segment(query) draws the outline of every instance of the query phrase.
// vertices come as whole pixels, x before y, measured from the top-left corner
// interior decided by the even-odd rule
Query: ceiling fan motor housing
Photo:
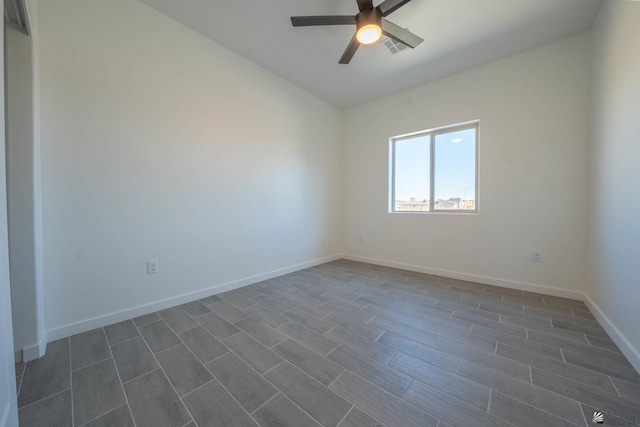
[[[377,8],[371,8],[373,9],[363,10],[355,16],[357,29],[359,29],[366,25],[370,24],[374,24],[381,28],[382,24],[382,20],[383,16],[381,11]]]

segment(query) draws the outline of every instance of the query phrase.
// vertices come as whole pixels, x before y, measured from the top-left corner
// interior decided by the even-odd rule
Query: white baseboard
[[[483,284],[492,285],[555,296],[579,300],[583,300],[585,295],[581,292],[537,284],[490,277],[439,269],[398,262],[365,257],[348,254],[342,254],[341,257],[348,260],[356,261],[383,266],[401,269],[416,272],[474,282]]]
[[[584,301],[589,309],[611,338],[624,354],[635,369],[640,373],[640,350],[633,345],[626,337],[604,313],[596,303],[592,300],[588,294],[585,294]]]
[[[121,311],[110,313],[52,329],[46,331],[46,335],[49,341],[52,341],[88,331],[133,318],[210,296],[290,273],[339,259],[340,255],[332,255],[283,268],[217,285],[201,290],[130,308]]]
[[[22,353],[22,361],[25,362],[31,361],[39,358],[45,355],[46,351],[47,343],[47,335],[45,331],[39,343],[23,348]]]

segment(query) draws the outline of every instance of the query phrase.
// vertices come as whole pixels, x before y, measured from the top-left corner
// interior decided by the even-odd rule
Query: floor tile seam
[[[270,372],[277,368],[281,365],[285,363],[285,362],[289,362],[292,366],[296,366],[285,358],[281,356],[279,356],[283,358],[284,359],[277,364],[263,373],[264,374],[258,374],[260,375],[266,379],[266,375]]]
[[[125,401],[128,408],[128,411],[134,424],[134,427],[137,426],[136,420],[134,419],[132,411],[125,388],[124,389],[124,384],[120,375],[112,350],[110,346],[108,346],[112,361],[114,369],[118,378]],[[134,326],[140,335],[140,332],[134,322]],[[103,328],[105,335],[106,339],[106,330]],[[74,417],[74,426],[75,424],[75,415]],[[142,341],[144,342],[144,337]]]
[[[275,394],[281,394],[290,401],[298,408],[312,419],[318,423],[319,425],[324,426],[322,422],[315,417],[310,414],[307,410],[303,408],[297,403],[286,393],[270,381],[263,375],[263,379],[269,383],[273,387],[279,392]],[[317,382],[327,389],[330,392],[334,394],[348,403],[354,405],[351,401],[347,399],[325,386],[307,373],[298,368],[294,365],[289,362],[293,366],[311,378],[312,380]],[[254,419],[258,425],[260,425],[255,418]],[[288,362],[287,359],[282,362]],[[253,414],[258,410],[257,410],[251,413]],[[272,398],[276,397],[274,395]]]
[[[279,331],[288,337],[291,340],[318,355],[326,358],[327,355],[337,348],[340,344],[336,343],[337,345],[330,350],[326,353],[322,354],[317,351],[313,349],[282,331]],[[296,322],[292,321],[280,326],[285,326],[290,323],[295,323],[300,326],[304,328],[309,329],[309,331],[313,332],[330,340],[334,342],[336,341],[334,341],[327,337],[326,337],[322,334],[317,333],[317,332],[305,327],[304,325],[301,325]],[[275,328],[275,329],[279,329],[280,327],[279,328]]]
[[[124,406],[128,406],[128,403],[123,403],[117,407],[106,412],[95,417],[96,418],[91,419],[80,425],[79,426],[79,427],[83,427],[99,418],[117,410],[123,407]]]
[[[171,329],[181,342],[182,343],[162,351],[157,353],[158,354],[176,347],[183,345],[202,366],[211,374],[214,379],[217,379],[213,373],[209,370],[204,361],[202,361],[182,338],[181,336],[172,329],[170,325],[167,326]],[[209,363],[214,361],[228,353],[228,351],[223,354],[206,363]],[[230,352],[231,350],[229,347],[225,345],[225,349],[226,347]],[[157,363],[161,366],[159,360],[156,359]],[[178,396],[182,400],[182,395],[181,397],[179,393]],[[209,334],[210,332],[203,327]],[[204,383],[203,385],[198,387],[199,388],[205,385]],[[218,341],[222,343],[219,339]],[[209,380],[206,384],[210,382]],[[167,375],[167,379],[169,379],[168,377]],[[228,337],[229,338],[232,336]],[[166,371],[165,374],[166,376]],[[177,388],[176,391],[177,393]]]
[[[252,370],[255,374],[259,376],[273,387],[279,394],[281,390],[270,382],[264,375],[279,366],[288,360],[276,353],[275,354],[284,359],[265,372],[265,374],[262,374],[258,371],[246,361],[230,347],[227,347],[232,354],[240,360]],[[211,374],[232,397],[237,401],[231,392],[215,375],[215,374],[205,363],[205,367]],[[238,402],[239,405],[250,415],[251,415],[242,405]],[[209,364],[213,362],[213,361],[207,363]],[[222,354],[219,358],[223,356]]]
[[[179,346],[180,345],[184,345],[199,362],[206,368],[206,363],[212,362],[220,357],[224,356],[227,352],[224,353],[207,362],[205,362],[199,358],[186,342],[183,339],[180,335],[182,333],[187,332],[200,327],[207,333],[222,344],[229,350],[230,350],[223,342],[216,337],[207,329],[196,321],[198,325],[192,328],[182,332],[178,333],[167,323],[167,325],[178,338],[182,344],[178,344],[177,345],[158,352],[159,353],[166,351]]]
[[[186,315],[190,318],[197,323],[197,326],[192,327],[178,332],[173,326],[171,326],[169,322],[165,318],[160,315],[162,321],[164,321],[166,325],[167,324],[174,334],[179,335],[177,334],[182,333],[196,328],[199,326],[201,326],[198,322],[185,312]],[[181,308],[178,306],[174,306],[176,307],[169,307],[172,308]]]
[[[615,391],[617,392],[620,397],[624,397],[622,395],[615,384],[615,383],[612,378],[611,375],[608,375],[608,377],[610,381],[613,386]]]
[[[273,349],[283,343],[289,339],[290,339],[287,335],[281,332],[285,337],[285,339],[284,339],[270,347],[266,347],[273,351]]]
[[[408,392],[412,387],[415,381],[417,381],[417,378],[411,377],[410,378],[410,382],[406,389],[404,391],[402,395],[403,396],[396,396],[398,397],[402,400],[404,400],[405,397]]]
[[[342,418],[341,421],[340,419],[336,425],[336,427],[339,427],[342,423],[345,420],[355,407],[355,406],[353,403],[352,406],[346,413]],[[346,401],[350,403],[352,402]]]
[[[565,421],[570,424],[580,427],[584,427],[580,424],[576,424],[556,414],[552,413],[547,410],[542,408],[509,395],[506,393],[493,389],[491,389],[491,393],[495,392],[503,395],[516,401],[521,404],[534,409],[552,417]],[[580,406],[582,402],[570,397],[564,395],[560,395],[578,404],[578,409],[582,412]],[[494,414],[490,414],[489,409],[487,412],[491,415],[504,421],[509,422]]]
[[[229,347],[227,347],[229,350],[231,352],[237,357],[250,367],[255,373],[261,376],[266,380],[280,392],[280,389],[276,387],[269,381],[263,376],[267,374],[267,373],[274,369],[286,361],[302,371],[303,370],[299,368],[291,362],[286,358],[277,353],[274,352],[277,356],[282,358],[283,360],[279,362],[279,363],[268,370],[263,374],[262,374],[250,365],[232,349]],[[294,338],[287,336],[287,339],[284,340],[280,343],[276,345],[276,346],[289,339],[304,347],[306,349],[321,357],[326,358],[326,356],[324,356],[309,348],[303,344],[294,339]],[[209,369],[205,363],[205,367],[215,376]],[[225,355],[222,355],[217,358],[219,358]],[[269,350],[273,352],[271,348]],[[213,359],[211,362],[207,362],[209,363],[213,362]],[[332,361],[328,359],[329,361],[334,362]],[[338,364],[338,366],[342,366]]]
[[[169,377],[149,345],[143,337],[143,342],[147,347],[155,361],[168,383],[182,404],[184,409],[191,418],[195,423],[195,419],[191,413],[189,409],[185,404],[181,398],[180,394],[175,387],[169,378]],[[130,406],[130,411],[132,415],[133,420],[137,425],[135,418],[133,418],[133,414]],[[142,335],[137,325],[136,326],[140,335]],[[126,390],[125,393],[126,396]],[[128,403],[128,397],[127,400]]]
[[[325,333],[319,334],[326,337],[330,332],[339,327],[339,325],[334,325],[328,330]],[[320,333],[316,331],[314,331],[317,333]]]
[[[624,355],[620,355],[616,353],[612,353],[610,356],[602,354],[590,354],[588,349],[574,349],[559,347],[565,351],[581,355],[591,359],[595,357],[596,358],[601,358],[614,357],[614,360],[607,360],[608,363],[611,363],[619,367],[630,369],[635,371],[635,369]],[[624,356],[624,362],[621,363],[620,361],[616,360],[614,356]],[[582,353],[580,352],[586,351],[586,353]]]
[[[210,310],[210,311],[200,314],[196,315],[192,315],[188,313],[187,314],[193,318],[193,320],[197,321],[197,318],[202,317],[210,314],[214,312]],[[193,302],[197,302],[199,300],[197,300]],[[164,321],[165,320],[161,318],[161,320],[162,320]],[[216,314],[219,318],[220,316]],[[202,305],[206,307],[204,304]]]
[[[113,343],[114,344],[109,343],[109,347],[113,347],[117,345],[126,343],[127,342],[135,340],[137,338],[143,338],[142,335],[137,335],[134,337],[128,338],[125,340],[120,341]]]
[[[233,349],[229,348],[232,353],[246,364],[252,370],[277,391],[277,393],[268,400],[273,399],[277,394],[281,394],[291,401],[295,405],[306,414],[321,425],[322,423],[293,401],[287,394],[266,378],[266,373],[276,368],[285,362],[291,363],[281,356],[283,360],[263,374],[261,374],[239,356]],[[250,414],[227,388],[223,383],[216,378],[214,373],[210,371],[208,367],[205,366],[218,382],[245,412],[260,426],[259,422],[252,416],[258,409],[254,410]],[[314,380],[317,381],[307,373],[296,367],[298,369]],[[262,406],[267,403],[265,400]]]
[[[169,350],[175,349],[177,347],[184,344],[181,339],[181,342],[170,347],[164,348],[163,349],[153,353],[154,355],[157,354],[163,353]],[[178,338],[180,338],[179,336]],[[177,334],[176,335],[177,337]]]
[[[331,312],[324,316],[319,316],[308,311],[302,308],[294,306],[292,306],[292,309],[297,309],[298,310],[303,312],[307,314],[318,318],[322,320],[323,319],[327,316],[328,316],[334,313],[335,311],[336,310],[331,311]],[[332,301],[329,301],[316,307],[322,307],[325,305],[330,303]],[[289,309],[284,312],[290,311],[291,309]]]
[[[17,398],[19,396],[22,389],[22,385],[24,380],[26,367],[26,363],[25,366],[21,376],[20,377],[20,383],[19,383],[16,395]]]
[[[220,382],[207,367],[207,370],[211,373],[212,377],[210,380],[190,391],[182,396],[178,396],[181,400],[201,389],[206,386],[215,381],[216,381],[221,384]]]
[[[328,388],[336,382],[348,369],[344,367],[338,363],[328,359],[330,361],[334,363],[338,366],[344,370],[339,374],[327,385],[325,386]]]
[[[583,382],[574,378],[569,377],[561,373],[550,371],[547,369],[539,366],[535,366],[527,364],[516,359],[501,355],[497,355],[522,364],[529,365],[529,376],[530,380],[529,384],[542,388],[546,390],[551,391],[562,396],[569,397],[565,395],[545,388],[537,384],[533,384],[532,373],[532,368],[535,368],[556,376],[575,382],[583,386],[589,387],[591,388],[607,394],[615,398],[623,399],[632,403],[633,402],[623,396],[619,396],[609,392],[605,390],[599,389],[589,384]],[[610,375],[588,369],[578,365],[575,365],[569,362],[564,362],[568,365],[579,368],[591,371],[595,373],[607,376],[611,379]],[[523,380],[513,377],[514,379],[522,381]],[[488,369],[496,370],[492,368],[484,367]],[[472,361],[468,362],[476,363]]]
[[[589,424],[587,420],[587,419],[584,406],[587,406],[582,403],[580,403],[580,409],[582,413],[583,417],[583,419],[585,422],[585,426],[588,426]]]
[[[73,369],[71,371],[71,375],[85,369],[93,367],[112,358],[112,356],[110,356],[90,364],[79,368]],[[112,354],[111,351],[108,353]],[[109,350],[111,350],[109,345]]]
[[[520,381],[531,386],[544,391],[578,403],[588,404],[575,398],[545,387],[539,384],[533,383],[532,376],[532,366],[529,366],[530,372],[530,378],[531,382],[529,382],[513,377],[508,378],[511,380]],[[559,375],[541,368],[536,368],[544,371],[578,383],[582,385],[607,394],[611,398],[618,400],[623,400],[630,404],[636,404],[634,402],[624,398],[594,387],[576,380]],[[512,395],[509,395],[505,392],[498,390],[493,387],[489,387],[497,392],[505,395],[517,401],[534,407],[544,412],[548,412],[548,411],[526,402]],[[501,372],[491,368],[484,368],[489,369],[500,373]],[[558,415],[551,414],[558,418],[560,418]],[[470,381],[477,382],[474,380],[469,379]],[[481,383],[477,384],[486,385]]]
[[[462,405],[469,408],[478,409],[484,413],[490,416],[498,419],[512,426],[516,427],[518,426],[496,415],[489,412],[490,408],[492,388],[486,387],[489,388],[490,395],[487,406],[486,410],[462,400],[451,394],[443,392],[449,399],[453,399],[458,405]],[[440,419],[437,414],[428,410],[423,410],[419,407],[417,408],[428,414],[439,421]],[[420,383],[424,384],[432,388],[436,388],[435,387],[418,379],[415,380]],[[407,403],[412,404],[412,403],[402,398],[403,401]],[[443,420],[443,422],[447,422]]]
[[[356,373],[348,369],[346,369],[341,376],[346,372],[348,372],[358,377],[363,381],[372,385],[377,388],[381,390],[385,393],[393,397],[399,401],[409,405],[421,413],[426,414],[431,417],[437,420],[440,419],[433,415],[423,410],[412,403],[405,400],[390,392],[384,388],[373,383],[367,379]],[[379,419],[368,412],[359,407],[353,402],[336,392],[331,390],[347,401],[351,403],[359,409],[371,416],[377,420]]]
[[[255,422],[255,418],[253,418],[253,414],[254,414],[258,411],[263,407],[268,404],[271,400],[275,399],[278,395],[282,394],[285,395],[278,389],[275,390],[277,391],[274,395],[270,397],[249,414]],[[256,421],[257,424],[259,425],[260,424]]]
[[[565,362],[567,365],[592,372],[596,374],[603,375],[611,378],[615,378],[620,380],[640,387],[640,382],[636,383],[631,382],[627,379],[614,374],[607,373],[599,371],[569,362]],[[571,378],[565,377],[581,384],[594,388],[593,386]],[[563,376],[563,375],[549,371],[543,368],[535,367],[538,369],[544,370],[555,375],[559,376]],[[633,370],[633,368],[626,368],[630,370]],[[621,367],[625,368],[624,366]]]
[[[308,377],[308,380],[319,384],[322,389],[323,387],[327,391],[334,394],[347,402],[352,405],[354,405],[354,403],[347,399],[341,396],[322,383],[305,371],[297,367],[297,366],[285,359],[278,366],[286,362],[290,364],[293,367],[301,372]],[[296,402],[289,398],[287,394],[270,381],[266,376],[267,372],[262,375],[264,379],[276,389],[293,402],[298,406]],[[312,415],[312,418],[322,425],[322,423],[314,417]],[[307,413],[309,413],[303,408],[301,408]],[[271,370],[278,368],[276,367],[272,368]]]
[[[222,387],[225,391],[235,402],[247,416],[255,422],[259,427],[259,424],[244,407],[235,397],[215,375],[211,373],[213,378],[205,384],[204,384],[198,388],[201,388],[215,381],[217,383]],[[183,399],[184,395],[182,397],[178,395],[179,398],[186,410],[191,414],[186,403]],[[197,424],[194,417],[192,416],[193,421]],[[195,391],[194,389],[192,392],[185,394],[185,396]]]
[[[45,400],[68,391],[71,391],[71,387],[68,387],[63,390],[50,394],[37,400],[24,405],[18,407],[18,410],[26,408],[35,404],[40,403]]]

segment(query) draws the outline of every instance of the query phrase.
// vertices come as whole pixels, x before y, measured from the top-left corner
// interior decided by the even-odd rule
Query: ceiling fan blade
[[[378,7],[382,13],[383,17],[387,16],[410,1],[412,0],[384,0]]]
[[[391,38],[412,48],[414,48],[424,41],[423,39],[412,33],[400,27],[385,19],[382,19],[382,33]]]
[[[356,52],[360,45],[360,44],[357,39],[355,33],[343,54],[339,62],[341,64],[349,64],[349,63]]]
[[[372,0],[357,0],[358,6],[360,11],[366,10],[373,9],[373,4]]]
[[[351,15],[334,15],[330,16],[297,16],[291,17],[291,22],[294,27],[305,26],[339,25],[355,25],[355,16]]]

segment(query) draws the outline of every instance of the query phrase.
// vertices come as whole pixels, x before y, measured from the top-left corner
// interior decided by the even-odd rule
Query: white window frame
[[[415,132],[392,137],[389,140],[389,203],[389,213],[398,214],[479,214],[479,198],[478,200],[479,189],[479,120],[472,121]],[[475,128],[475,210],[445,209],[438,210],[434,209],[435,203],[434,197],[435,193],[435,139],[438,135]],[[430,146],[430,187],[429,192],[430,196],[429,200],[430,204],[429,211],[397,211],[395,205],[395,154],[396,142],[423,136],[429,136]]]

